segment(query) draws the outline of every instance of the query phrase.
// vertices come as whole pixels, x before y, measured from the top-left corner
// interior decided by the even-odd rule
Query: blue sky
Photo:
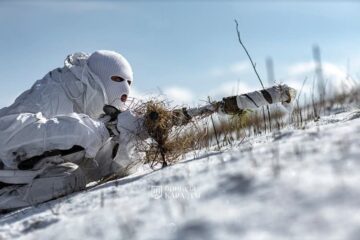
[[[119,1],[0,1],[0,80],[1,84],[0,107],[11,104],[17,95],[31,86],[35,80],[42,78],[49,70],[63,65],[64,58],[70,53],[79,51],[90,52],[100,49],[108,49],[120,52],[129,60],[134,70],[134,96],[141,96],[148,94],[165,94],[176,103],[194,104],[205,99],[208,95],[215,98],[255,89],[260,87],[244,53],[237,41],[234,19],[238,19],[243,40],[256,63],[263,80],[267,82],[265,59],[270,56],[274,59],[276,81],[286,83],[298,88],[305,77],[313,77],[312,46],[316,44],[320,45],[326,77],[336,82],[340,82],[349,75],[357,81],[360,77],[360,2],[320,1],[315,2],[259,1]]]

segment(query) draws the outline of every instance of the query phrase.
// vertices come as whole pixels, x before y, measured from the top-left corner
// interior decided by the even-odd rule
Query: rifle
[[[296,90],[286,85],[278,85],[261,90],[234,96],[226,97],[219,101],[215,101],[201,107],[176,109],[169,111],[165,111],[154,108],[148,108],[144,115],[144,123],[149,135],[157,144],[157,152],[154,156],[155,158],[159,155],[161,156],[163,168],[168,165],[165,157],[169,150],[166,146],[170,131],[173,127],[186,125],[196,118],[203,118],[211,115],[215,113],[221,113],[231,115],[242,114],[245,110],[257,109],[261,107],[277,103],[281,103],[289,110],[296,96]],[[119,110],[112,106],[106,105],[104,108],[105,116],[107,116],[107,124],[108,129],[116,130],[116,123],[117,115],[122,113]]]

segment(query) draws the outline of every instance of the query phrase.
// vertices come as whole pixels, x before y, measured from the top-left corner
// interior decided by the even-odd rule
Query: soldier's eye
[[[112,76],[111,79],[113,81],[118,82],[122,82],[125,80],[121,77],[117,76]]]
[[[130,87],[131,84],[131,81],[130,80],[127,81]]]

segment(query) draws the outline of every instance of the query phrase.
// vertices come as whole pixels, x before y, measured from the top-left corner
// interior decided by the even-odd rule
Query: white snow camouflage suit
[[[75,53],[66,58],[64,67],[49,72],[43,79],[39,80],[28,90],[19,96],[11,106],[0,109],[0,210],[11,209],[28,206],[66,195],[70,193],[84,189],[88,182],[98,180],[117,171],[131,162],[132,139],[129,134],[140,129],[141,119],[128,111],[121,113],[118,118],[118,128],[121,133],[117,140],[117,154],[111,153],[113,144],[106,145],[105,157],[103,151],[99,156],[99,151],[104,145],[112,140],[104,124],[97,120],[101,114],[104,105],[108,103],[107,95],[101,81],[89,68],[87,62],[89,55],[82,53]],[[66,151],[70,149],[81,151]],[[60,154],[47,154],[56,152]]]

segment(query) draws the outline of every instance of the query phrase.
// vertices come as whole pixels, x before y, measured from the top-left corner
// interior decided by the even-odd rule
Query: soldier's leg
[[[30,183],[25,185],[13,185],[4,187],[0,189],[0,210],[14,209],[29,206],[40,203],[76,192],[84,189],[86,185],[86,178],[82,171],[76,164],[70,163],[64,163],[57,165],[48,167]]]

